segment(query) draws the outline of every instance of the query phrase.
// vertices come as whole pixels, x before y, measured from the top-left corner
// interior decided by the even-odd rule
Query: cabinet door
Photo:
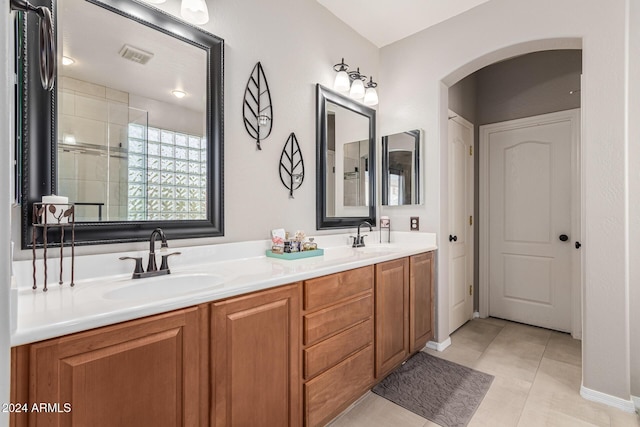
[[[214,386],[213,401],[214,412],[212,418],[216,427],[228,426],[275,427],[299,426],[301,421],[300,353],[300,285],[291,285],[228,300],[213,304],[212,329],[212,366]]]
[[[433,252],[429,252],[410,257],[410,348],[411,353],[421,350],[433,336],[433,291],[434,267]]]
[[[376,379],[386,374],[405,359],[409,352],[409,264],[408,257],[382,263],[376,265],[375,319],[376,339]]]
[[[76,334],[31,345],[29,357],[30,363],[30,403],[39,405],[43,403],[50,404],[45,412],[30,412],[29,426],[43,426],[111,427],[116,426],[208,426],[207,401],[207,383],[200,384],[201,368],[207,369],[203,339],[208,335],[203,329],[208,327],[206,306],[187,309]]]

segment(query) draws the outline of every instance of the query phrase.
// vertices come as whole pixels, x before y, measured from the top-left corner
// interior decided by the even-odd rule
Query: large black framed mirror
[[[376,222],[375,183],[375,144],[376,114],[375,110],[318,84],[316,88],[316,131],[317,187],[317,216],[316,221],[317,229],[344,228],[355,227],[363,221],[368,221],[374,226]]]
[[[223,236],[223,40],[151,6],[132,0],[33,0],[33,4],[49,6],[53,12],[58,44],[58,74],[53,92],[46,92],[39,83],[37,17],[24,14],[18,17],[18,70],[19,74],[18,107],[18,151],[21,156],[20,168],[22,221],[22,248],[31,247],[32,206],[45,195],[54,194],[65,196],[76,205],[75,243],[80,244],[114,243],[146,240],[154,228],[161,227],[169,239]],[[58,241],[54,229],[48,241]]]
[[[421,203],[421,188],[420,184],[421,178],[421,130],[415,129],[409,131],[388,135],[382,137],[382,205],[389,206],[417,205]]]

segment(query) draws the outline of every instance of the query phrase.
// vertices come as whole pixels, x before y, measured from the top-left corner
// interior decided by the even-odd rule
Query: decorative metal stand
[[[304,178],[304,164],[301,152],[295,133],[292,132],[286,142],[280,158],[280,165],[279,169],[281,181],[286,188],[289,189],[289,197],[294,199],[293,191],[301,186]]]
[[[271,133],[273,121],[273,111],[270,93],[266,77],[260,62],[255,65],[246,86],[243,105],[243,114],[245,127],[250,136],[256,141],[257,149],[261,150],[260,141],[266,139]]]
[[[48,275],[47,260],[48,232],[51,228],[60,229],[60,260],[59,285],[63,285],[63,256],[65,228],[71,228],[71,239],[70,243],[71,251],[71,277],[70,286],[74,287],[74,261],[75,255],[74,251],[75,241],[75,208],[73,204],[66,204],[34,203],[33,207],[32,224],[33,284],[32,289],[37,289],[36,266],[37,230],[41,228],[43,237],[43,246],[44,284],[43,291],[47,292],[47,273]]]

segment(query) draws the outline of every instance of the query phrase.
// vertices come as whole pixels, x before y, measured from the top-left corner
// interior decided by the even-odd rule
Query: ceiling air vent
[[[124,44],[119,53],[121,57],[140,64],[146,64],[155,54],[140,49],[127,44]]]

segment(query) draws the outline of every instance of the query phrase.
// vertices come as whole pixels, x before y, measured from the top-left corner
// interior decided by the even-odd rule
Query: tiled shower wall
[[[127,218],[127,125],[129,121],[129,95],[124,92],[64,76],[60,80],[59,100],[58,159],[59,163],[58,190],[59,195],[68,196],[70,202],[104,203],[102,220],[118,220]],[[98,206],[77,206],[76,221],[98,220]]]

